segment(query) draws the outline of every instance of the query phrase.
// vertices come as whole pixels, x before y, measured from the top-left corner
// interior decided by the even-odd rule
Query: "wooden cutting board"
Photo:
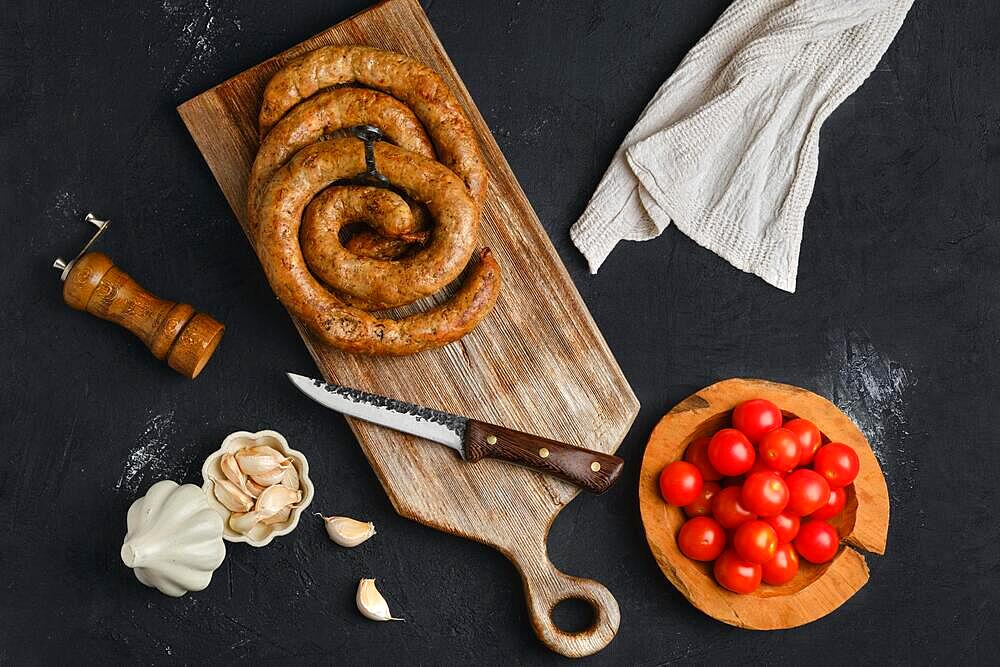
[[[299,322],[295,323],[325,379],[477,418],[604,452],[617,450],[640,406],[486,125],[416,0],[387,0],[182,104],[178,110],[242,226],[246,229],[245,201],[249,169],[258,147],[256,121],[262,90],[268,78],[287,60],[319,46],[361,44],[405,53],[435,68],[451,86],[478,132],[491,180],[480,229],[482,245],[492,248],[503,270],[503,290],[494,310],[470,336],[443,348],[401,358],[351,356],[322,345]],[[449,449],[361,421],[350,420],[350,425],[397,511],[407,518],[498,548],[521,572],[534,631],[549,648],[566,656],[585,656],[600,650],[613,639],[620,621],[619,607],[611,593],[598,582],[565,575],[554,567],[547,556],[546,537],[554,517],[579,492],[575,487],[529,470],[488,460],[466,465]],[[596,609],[592,628],[576,634],[561,631],[551,620],[551,608],[566,598],[582,598]]]

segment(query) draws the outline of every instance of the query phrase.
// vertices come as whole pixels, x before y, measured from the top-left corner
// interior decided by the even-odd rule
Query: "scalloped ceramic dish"
[[[202,488],[210,506],[223,517],[224,525],[223,538],[230,542],[245,542],[254,547],[261,547],[267,545],[276,537],[290,533],[298,524],[301,514],[311,503],[314,493],[314,488],[309,476],[309,467],[305,456],[300,452],[290,448],[286,440],[281,434],[271,430],[265,430],[255,433],[241,431],[235,432],[227,436],[219,449],[209,456],[204,463],[202,469],[203,483]],[[229,519],[232,512],[224,506],[215,498],[212,478],[225,478],[218,462],[225,453],[232,453],[249,446],[270,446],[282,452],[291,459],[300,480],[300,486],[303,496],[302,501],[291,512],[288,521],[271,525],[258,524],[249,534],[238,533],[229,528]]]
[[[869,444],[857,426],[830,401],[804,389],[763,380],[731,379],[711,385],[682,401],[663,417],[650,436],[642,463],[639,486],[640,509],[647,540],[658,565],[671,583],[701,611],[727,624],[750,629],[780,629],[802,625],[828,614],[854,595],[868,580],[868,570],[864,557],[857,549],[884,555],[889,519],[889,501],[884,477]],[[682,509],[665,504],[658,491],[658,475],[669,462],[681,459],[689,443],[730,425],[731,410],[739,403],[752,398],[765,398],[775,403],[787,417],[801,417],[813,421],[821,431],[824,442],[835,441],[847,444],[858,454],[861,469],[854,483],[846,487],[846,504],[842,513],[830,521],[841,536],[841,547],[832,561],[818,566],[800,559],[800,570],[793,580],[781,586],[763,585],[747,596],[731,593],[714,582],[710,563],[693,562],[680,552],[675,536],[686,519]]]

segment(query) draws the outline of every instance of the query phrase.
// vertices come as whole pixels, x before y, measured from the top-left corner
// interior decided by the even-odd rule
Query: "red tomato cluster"
[[[853,482],[859,471],[859,458],[849,446],[831,441],[824,445],[818,426],[805,419],[784,420],[779,407],[764,399],[752,399],[739,404],[732,413],[732,427],[719,430],[710,438],[700,438],[689,444],[682,460],[666,465],[659,477],[661,494],[669,504],[681,507],[689,518],[682,526],[677,538],[680,551],[695,561],[712,562],[716,582],[732,592],[744,594],[754,592],[761,582],[778,586],[792,580],[798,571],[800,557],[812,563],[826,563],[834,557],[839,547],[839,535],[827,521],[841,512],[846,502],[845,487]]]

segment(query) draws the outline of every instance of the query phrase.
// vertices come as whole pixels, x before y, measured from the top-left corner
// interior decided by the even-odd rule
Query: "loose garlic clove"
[[[247,476],[239,467],[234,455],[230,453],[222,456],[219,462],[220,467],[226,479],[236,486],[246,494],[246,488]]]
[[[356,594],[356,605],[361,614],[367,618],[377,621],[388,621],[392,620],[401,621],[405,619],[392,617],[388,607],[387,603],[375,586],[375,579],[361,579]]]
[[[246,481],[246,492],[254,498],[259,497],[266,487],[256,483],[254,480],[248,477]]]
[[[251,511],[243,513],[233,513],[228,522],[231,529],[240,534],[247,534],[259,523],[261,519],[260,515],[256,512]]]
[[[326,531],[331,540],[341,546],[348,547],[354,547],[359,545],[375,535],[376,531],[373,523],[360,521],[347,517],[336,516],[326,517],[315,513],[324,520]]]
[[[256,446],[239,450],[235,456],[241,470],[249,476],[256,477],[278,468],[282,469],[288,465],[290,460],[277,450],[268,446]]]
[[[274,485],[265,489],[258,498],[254,507],[254,512],[258,514],[262,520],[270,518],[287,507],[289,507],[301,501],[302,497],[301,491],[293,490],[281,485]]]
[[[283,479],[286,469],[278,467],[259,474],[252,475],[251,479],[263,487],[268,487],[279,484]]]
[[[242,491],[233,483],[224,479],[217,479],[213,478],[213,491],[217,500],[228,509],[233,512],[246,512],[252,509],[254,505],[254,500]]]
[[[298,473],[294,465],[289,465],[284,471],[283,475],[279,483],[284,486],[296,490],[300,490],[300,481]]]
[[[290,504],[270,517],[262,520],[262,523],[266,525],[272,525],[288,521],[291,515],[292,507]]]

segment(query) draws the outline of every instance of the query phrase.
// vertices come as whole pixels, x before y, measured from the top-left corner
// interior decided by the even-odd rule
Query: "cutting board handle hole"
[[[585,599],[574,597],[569,597],[556,604],[551,611],[551,617],[554,624],[562,631],[569,634],[577,634],[589,630],[594,626],[596,615],[593,605]]]

